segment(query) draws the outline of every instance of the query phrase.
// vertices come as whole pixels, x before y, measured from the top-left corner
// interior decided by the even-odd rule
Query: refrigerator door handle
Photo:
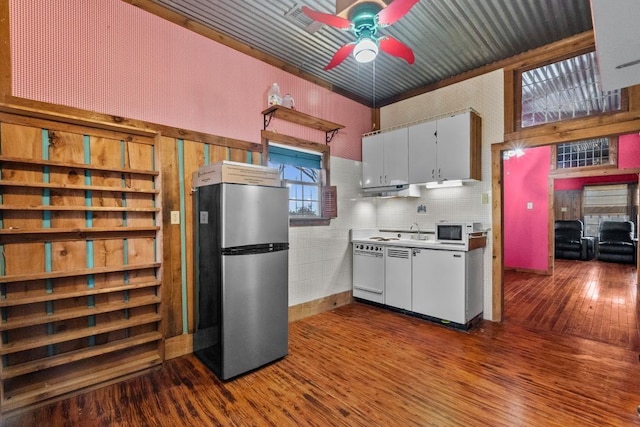
[[[223,248],[221,251],[222,255],[232,256],[239,255],[258,254],[265,253],[269,253],[281,251],[289,249],[289,243],[269,243],[267,244],[261,244],[241,246],[227,248]]]

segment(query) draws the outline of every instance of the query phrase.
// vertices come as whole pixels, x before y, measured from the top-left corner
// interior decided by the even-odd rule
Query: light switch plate
[[[482,194],[482,204],[488,204],[489,202],[489,193],[485,192],[483,193]]]
[[[533,202],[527,202],[527,208],[528,210],[532,210],[533,208]]]
[[[171,216],[170,220],[171,224],[180,224],[180,212],[178,211],[171,211]]]

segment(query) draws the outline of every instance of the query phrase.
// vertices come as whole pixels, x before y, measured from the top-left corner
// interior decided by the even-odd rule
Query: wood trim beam
[[[492,169],[491,173],[492,197],[492,301],[492,321],[501,322],[504,316],[503,308],[504,306],[504,294],[503,290],[504,278],[504,274],[503,267],[504,263],[503,246],[503,193],[502,189],[503,177],[502,151],[504,148],[504,144],[495,144],[491,146],[491,161]]]

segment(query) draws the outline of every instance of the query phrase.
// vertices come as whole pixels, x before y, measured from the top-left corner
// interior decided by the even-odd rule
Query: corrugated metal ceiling
[[[421,0],[400,20],[379,32],[399,39],[414,51],[416,59],[412,66],[402,60],[385,54],[380,54],[372,63],[360,64],[350,57],[331,71],[322,70],[342,45],[354,41],[351,33],[324,25],[313,34],[304,28],[310,21],[296,12],[302,4],[325,13],[335,13],[335,1],[321,0],[315,2],[290,0],[272,2],[253,0],[152,0],[158,4],[294,66],[301,70],[327,82],[370,106],[381,106],[409,91],[418,89],[448,78],[591,29],[592,23],[589,0]]]

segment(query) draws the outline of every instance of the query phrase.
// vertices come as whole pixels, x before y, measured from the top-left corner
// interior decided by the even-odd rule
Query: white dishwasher
[[[364,243],[353,243],[353,297],[362,299],[382,304],[385,303],[384,263],[384,246],[376,244]]]
[[[412,248],[402,247],[387,246],[385,253],[385,304],[389,306],[405,310],[412,310]]]

